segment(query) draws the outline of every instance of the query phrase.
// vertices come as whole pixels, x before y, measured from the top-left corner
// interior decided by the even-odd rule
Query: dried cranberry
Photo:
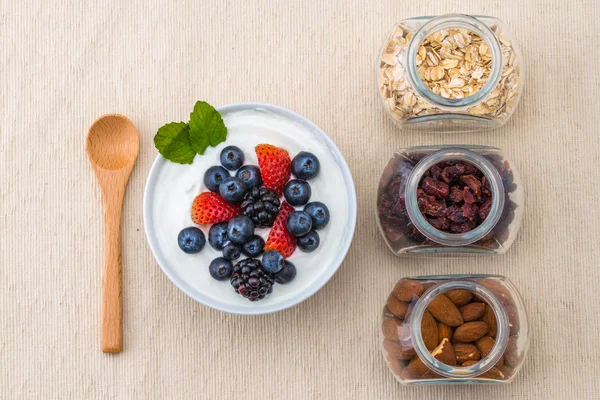
[[[480,198],[481,194],[481,181],[474,176],[475,175],[461,175],[460,177],[460,181],[466,184],[471,190],[476,198]]]
[[[488,181],[486,176],[483,176],[481,183],[482,183],[482,194],[485,196],[492,196],[491,188]]]
[[[463,190],[458,186],[452,186],[450,190],[449,197],[448,197],[450,201],[457,203],[463,201]]]
[[[446,198],[449,194],[449,186],[445,183],[441,181],[436,181],[430,177],[426,177],[422,183],[422,187],[425,192],[430,195],[434,196],[438,198]]]
[[[454,233],[465,233],[470,231],[473,229],[470,223],[466,222],[464,223],[452,223],[450,226],[450,231]]]
[[[450,225],[450,221],[447,218],[443,217],[439,217],[435,218],[428,218],[428,222],[435,228],[439,230],[445,231],[445,230],[449,229]]]
[[[463,215],[463,212],[461,208],[456,205],[452,205],[446,209],[446,217],[451,221],[455,223],[462,223],[467,222],[467,218]]]
[[[419,208],[422,213],[431,216],[435,217],[444,215],[444,210],[446,206],[444,199],[440,200],[433,196],[428,195],[421,189],[417,189],[417,199]]]
[[[469,187],[464,187],[463,192],[463,199],[465,203],[471,204],[476,202],[476,199],[474,195]]]
[[[471,221],[473,221],[478,217],[478,213],[479,209],[475,204],[464,203],[462,207],[461,209],[462,209],[463,216]]]
[[[464,165],[463,165],[457,164],[459,165],[448,166],[444,168],[441,174],[442,179],[447,183],[449,184],[450,183],[465,172],[465,168]]]
[[[479,209],[479,217],[482,221],[486,219],[490,211],[491,207],[492,199],[490,198],[484,201],[484,202]]]

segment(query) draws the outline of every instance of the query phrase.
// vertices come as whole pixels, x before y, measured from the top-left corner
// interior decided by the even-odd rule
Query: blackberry
[[[247,192],[241,205],[244,215],[250,218],[256,227],[270,227],[272,226],[277,215],[280,204],[280,201],[275,191],[265,188],[257,188],[255,187]]]
[[[260,261],[256,259],[248,258],[235,264],[230,282],[236,292],[253,302],[262,299],[268,294],[272,292],[274,281],[273,276],[264,270]]]

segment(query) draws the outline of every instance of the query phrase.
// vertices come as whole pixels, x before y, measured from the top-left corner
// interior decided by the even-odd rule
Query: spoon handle
[[[122,206],[124,194],[124,190],[117,190],[115,185],[110,193],[103,193],[105,212],[105,259],[102,288],[102,315],[101,338],[101,350],[106,353],[121,353],[123,342],[122,317],[122,291],[121,222]]]

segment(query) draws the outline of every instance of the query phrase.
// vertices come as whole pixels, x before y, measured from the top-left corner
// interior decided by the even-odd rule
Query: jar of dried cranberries
[[[385,111],[399,127],[414,130],[470,131],[496,128],[506,123],[517,107],[522,92],[524,79],[522,58],[519,49],[505,25],[494,17],[450,14],[436,17],[419,17],[402,20],[394,27],[382,46],[376,65],[376,76],[379,95]]]
[[[529,343],[529,329],[524,305],[516,289],[505,277],[490,275],[447,275],[443,276],[427,276],[404,278],[395,285],[383,309],[381,324],[381,341],[384,358],[396,378],[403,384],[478,383],[509,383],[522,367]]]
[[[480,146],[429,146],[403,149],[395,153],[386,166],[381,176],[377,196],[377,219],[381,234],[392,251],[398,255],[424,254],[428,255],[493,254],[504,254],[516,238],[522,220],[524,199],[521,181],[511,162],[497,148]]]

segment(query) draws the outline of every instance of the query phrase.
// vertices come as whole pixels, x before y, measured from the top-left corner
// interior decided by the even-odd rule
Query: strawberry
[[[290,257],[294,252],[296,248],[296,238],[286,229],[286,222],[289,215],[295,209],[285,201],[282,204],[276,217],[264,248],[265,251],[272,250],[277,250],[286,258]]]
[[[212,224],[230,220],[232,217],[242,214],[241,208],[237,205],[233,205],[225,202],[219,194],[211,192],[204,192],[197,195],[192,204],[191,215],[192,221],[197,224]]]
[[[282,195],[284,186],[289,180],[291,175],[291,160],[288,152],[284,149],[267,144],[260,144],[256,146],[256,152],[259,166],[264,186],[275,191],[280,196]]]

